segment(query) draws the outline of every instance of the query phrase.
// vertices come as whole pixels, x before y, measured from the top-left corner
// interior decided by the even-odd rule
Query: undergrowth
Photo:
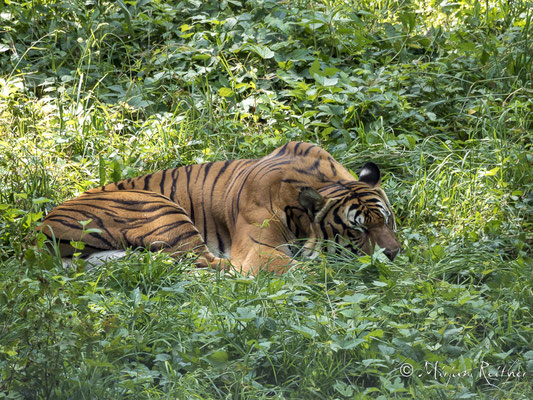
[[[304,0],[291,2],[264,1],[51,1],[7,2],[0,9],[0,394],[4,398],[240,398],[431,399],[467,398],[529,399],[532,391],[533,355],[532,181],[533,79],[532,2],[355,1]],[[282,276],[262,274],[255,279],[193,270],[190,258],[175,263],[163,254],[135,252],[91,270],[80,259],[66,270],[57,256],[44,251],[34,228],[50,208],[92,187],[161,169],[214,160],[261,157],[291,139],[317,142],[353,172],[370,159],[382,167],[384,185],[397,215],[403,253],[391,264],[383,254],[324,256]]]

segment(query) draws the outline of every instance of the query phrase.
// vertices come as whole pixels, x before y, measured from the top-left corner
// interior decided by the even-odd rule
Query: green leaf
[[[102,155],[100,153],[99,158],[99,169],[98,167],[99,174],[99,178],[100,186],[104,186],[106,182],[106,167],[104,159]]]
[[[337,68],[331,67],[326,67],[324,71],[324,76],[329,77],[330,77],[336,74],[341,71]]]
[[[109,362],[105,361],[96,360],[87,358],[84,358],[84,362],[88,364],[90,366],[101,368],[108,368],[114,370],[116,370],[116,366]]]
[[[446,252],[443,246],[436,244],[438,245],[434,245],[431,249],[432,256],[436,261],[440,260],[445,257],[446,253]]]
[[[122,176],[122,169],[120,164],[116,159],[111,162],[112,173],[111,171],[111,178],[113,182],[117,182],[121,180]]]
[[[51,202],[51,200],[45,197],[38,197],[40,198],[36,198],[32,199],[32,203],[36,205],[43,204]]]
[[[367,340],[370,338],[382,338],[384,335],[384,331],[381,329],[377,329],[370,332],[366,335],[365,335],[364,339]]]
[[[87,219],[89,220],[78,221],[78,222],[85,230],[85,227],[93,221],[92,219]]]
[[[69,244],[74,248],[78,250],[83,250],[85,247],[85,243],[81,241],[70,241]]]
[[[84,234],[89,234],[93,233],[100,234],[102,233],[102,230],[97,228],[88,228],[90,229],[85,229],[83,230]]]
[[[210,59],[212,56],[209,54],[195,54],[192,58],[195,60],[200,60],[204,61]]]
[[[274,57],[275,53],[267,47],[266,46],[252,45],[250,46],[249,46],[251,50],[257,54],[262,58],[265,59],[269,59]]]
[[[365,300],[369,298],[369,296],[362,293],[356,293],[352,295],[345,296],[342,298],[343,302],[345,302],[351,304],[358,304]]]
[[[341,381],[337,380],[333,387],[339,394],[345,397],[350,397],[353,395],[354,391],[351,385],[349,385]]]
[[[323,85],[327,87],[332,86],[334,86],[338,84],[338,78],[334,77],[335,78],[329,78],[325,77],[323,81]]]
[[[485,172],[484,175],[487,176],[493,176],[497,174],[500,169],[500,167],[496,167],[490,170]]]
[[[125,16],[127,25],[129,30],[131,31],[131,15],[129,10],[128,9],[128,8],[122,0],[117,0],[117,2],[120,7],[123,11],[123,15]]]
[[[233,92],[231,88],[223,87],[222,86],[219,90],[219,95],[223,97],[228,97],[233,95]]]
[[[306,326],[293,326],[293,329],[298,332],[302,334],[305,338],[311,339],[317,337],[318,335],[317,331]]]
[[[309,67],[309,72],[311,76],[316,75],[314,74],[319,74],[321,70],[320,63],[318,59],[315,59],[312,64],[310,68]]]
[[[361,344],[366,342],[366,340],[362,338],[353,337],[343,338],[333,336],[329,344],[331,349],[336,352],[339,350],[351,350],[357,348]]]
[[[251,321],[257,317],[255,310],[249,307],[238,307],[236,311],[237,314],[236,317],[239,321],[247,322]]]
[[[223,350],[216,350],[218,351],[213,351],[208,357],[209,360],[216,363],[226,363],[228,360],[229,356],[227,352]]]
[[[338,116],[342,115],[344,112],[344,107],[339,105],[327,104],[322,104],[318,106],[318,109],[325,112],[329,115],[333,115]]]

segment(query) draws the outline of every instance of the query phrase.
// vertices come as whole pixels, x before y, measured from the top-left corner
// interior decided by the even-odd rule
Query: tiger
[[[400,244],[395,234],[396,220],[387,196],[381,187],[381,172],[376,164],[368,161],[359,171],[358,180],[325,150],[314,144],[303,142],[288,142],[262,158],[218,161],[164,170],[91,189],[79,196],[56,207],[47,215],[38,229],[49,239],[48,244],[57,241],[61,256],[67,257],[80,252],[71,242],[84,242],[83,254],[130,248],[141,248],[166,252],[175,258],[192,251],[196,254],[195,264],[199,267],[238,271],[244,274],[256,275],[261,270],[283,273],[298,263],[294,256],[301,254],[312,259],[319,254],[322,244],[329,243],[326,250],[333,253],[339,246],[358,254],[372,254],[378,245],[391,261],[400,253]]]

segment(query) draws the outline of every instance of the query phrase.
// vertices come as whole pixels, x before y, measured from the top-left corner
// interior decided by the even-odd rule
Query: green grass
[[[0,398],[25,398],[342,399],[529,399],[533,388],[533,307],[532,212],[533,51],[532,2],[329,1],[127,2],[52,1],[7,2],[0,11]],[[57,256],[46,251],[34,228],[50,208],[100,184],[161,169],[206,161],[263,156],[287,140],[307,140],[321,145],[354,172],[366,161],[375,161],[384,171],[384,185],[398,217],[403,252],[392,264],[383,256],[324,256],[282,276],[262,274],[255,279],[194,270],[188,257],[177,263],[164,255],[138,252],[89,270],[81,259],[66,270]]]

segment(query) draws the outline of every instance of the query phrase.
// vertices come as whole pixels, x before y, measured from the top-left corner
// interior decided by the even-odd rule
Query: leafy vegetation
[[[341,0],[116,1],[42,0],[27,2],[4,0],[0,12],[0,396],[4,398],[245,398],[426,399],[473,398],[529,399],[533,388],[532,152],[533,108],[533,5],[530,1],[460,0],[456,2]],[[53,206],[99,184],[164,168],[214,160],[262,156],[290,139],[319,143],[353,171],[371,159],[385,170],[384,184],[398,216],[404,252],[391,264],[383,255],[323,257],[283,276],[261,275],[256,279],[193,270],[189,258],[177,264],[164,255],[138,252],[89,270],[82,259],[66,270],[57,256],[42,250],[43,242],[33,229]]]

